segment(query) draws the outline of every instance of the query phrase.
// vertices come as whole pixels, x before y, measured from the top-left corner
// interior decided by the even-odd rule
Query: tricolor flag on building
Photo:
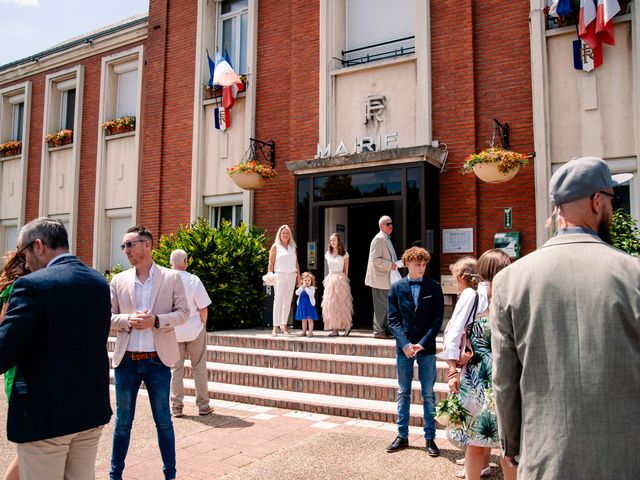
[[[223,91],[222,104],[225,109],[229,109],[233,107],[237,93],[243,90],[244,86],[238,74],[233,69],[229,63],[216,51],[216,62],[213,80],[213,83],[223,87]]]
[[[581,38],[590,48],[595,48],[600,46],[600,41],[597,36],[596,31],[596,7],[595,0],[580,0],[579,22],[578,31],[580,40]]]
[[[593,49],[581,40],[577,40],[573,41],[573,48],[574,68],[578,70],[589,72],[601,65],[603,60],[602,55],[602,46],[600,45]]]
[[[595,29],[599,42],[611,45],[615,45],[615,38],[614,33],[613,18],[620,10],[620,6],[618,0],[597,0],[596,26]]]

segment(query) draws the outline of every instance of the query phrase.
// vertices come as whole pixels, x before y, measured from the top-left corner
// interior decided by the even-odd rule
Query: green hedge
[[[640,256],[640,233],[637,222],[628,214],[624,210],[620,209],[613,213],[611,232],[613,242],[613,246],[635,256]]]
[[[170,252],[178,248],[185,250],[189,258],[187,270],[201,279],[212,301],[209,310],[207,330],[221,330],[235,328],[250,328],[262,324],[264,312],[263,300],[265,296],[261,277],[266,272],[268,265],[268,250],[264,247],[265,237],[262,230],[254,226],[241,225],[235,228],[225,220],[219,228],[213,228],[206,219],[200,218],[190,225],[181,227],[176,233],[161,237],[158,247],[153,253],[154,262],[162,266],[169,267]]]

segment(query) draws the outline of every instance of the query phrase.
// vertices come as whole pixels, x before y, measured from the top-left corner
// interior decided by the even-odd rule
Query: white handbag
[[[262,280],[263,278],[263,284],[267,286],[274,286],[276,282],[276,274],[272,272],[268,272],[267,274],[263,275]]]

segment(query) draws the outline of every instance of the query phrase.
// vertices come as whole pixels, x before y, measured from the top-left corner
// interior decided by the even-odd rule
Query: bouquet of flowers
[[[437,422],[444,426],[455,425],[463,425],[469,415],[469,413],[462,404],[459,397],[459,394],[450,394],[449,396],[437,404],[435,408],[434,417]]]

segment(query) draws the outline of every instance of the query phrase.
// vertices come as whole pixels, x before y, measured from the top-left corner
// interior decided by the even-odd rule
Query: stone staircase
[[[266,406],[377,421],[396,422],[396,401],[397,387],[395,365],[395,340],[372,339],[370,332],[353,331],[349,337],[327,337],[327,332],[316,332],[314,337],[279,336],[271,338],[269,330],[245,330],[209,333],[207,350],[208,386],[210,398]],[[411,425],[422,426],[422,403],[416,370],[412,387]],[[436,402],[448,395],[446,362],[437,362]],[[190,362],[185,362],[185,394],[195,396]],[[110,337],[108,347],[111,353],[115,347],[115,337]],[[437,346],[441,349],[441,337]]]

